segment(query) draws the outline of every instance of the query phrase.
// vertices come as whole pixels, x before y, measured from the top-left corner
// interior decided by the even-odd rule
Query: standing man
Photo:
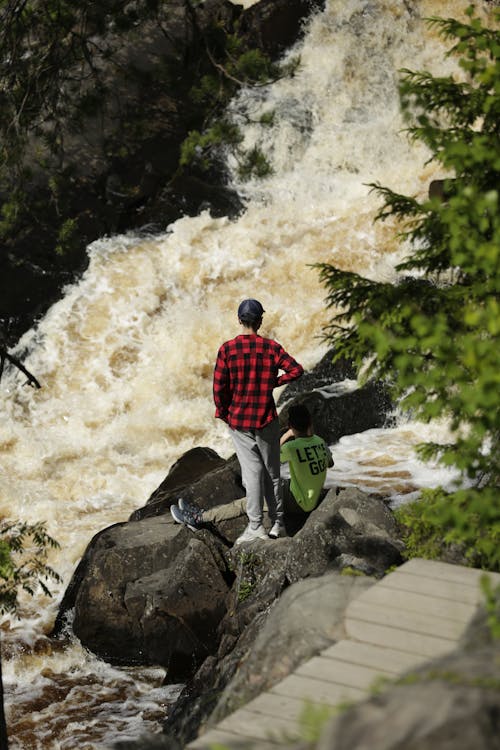
[[[276,407],[273,396],[273,389],[296,379],[302,375],[303,367],[292,358],[278,342],[258,336],[264,310],[260,302],[254,299],[246,299],[238,306],[238,319],[243,332],[235,338],[225,342],[219,349],[214,371],[213,392],[216,409],[215,416],[228,424],[235,449],[241,468],[247,498],[246,511],[250,522],[236,543],[269,537],[262,524],[264,497],[267,502],[272,527],[268,535],[274,539],[284,534],[283,509],[280,481],[280,431]]]

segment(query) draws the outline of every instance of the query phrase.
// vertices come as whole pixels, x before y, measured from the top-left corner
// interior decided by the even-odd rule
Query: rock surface
[[[172,682],[181,681],[190,675],[204,657],[215,650],[217,626],[225,611],[225,598],[233,576],[228,569],[222,551],[222,541],[205,531],[195,536],[184,527],[175,525],[170,516],[133,523],[118,524],[97,535],[90,544],[61,605],[61,614],[56,623],[55,633],[62,629],[66,612],[74,607],[73,630],[82,643],[104,659],[116,664],[160,664],[167,669]]]
[[[337,641],[346,637],[343,623],[345,611],[350,601],[372,585],[374,580],[367,577],[342,576],[334,571],[321,576],[303,579],[288,587],[272,607],[250,650],[240,664],[235,674],[223,692],[210,719],[210,724],[217,722],[237,707],[266,690],[288,675],[302,663]]]

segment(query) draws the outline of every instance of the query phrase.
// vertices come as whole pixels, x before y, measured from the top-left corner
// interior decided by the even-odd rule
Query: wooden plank
[[[354,619],[349,619],[346,623],[346,632],[351,638],[386,647],[391,647],[411,653],[422,657],[424,663],[428,658],[441,656],[453,650],[456,645],[456,641],[387,626]]]
[[[299,735],[299,728],[297,720],[289,719],[283,719],[277,716],[272,717],[251,711],[249,711],[244,708],[233,713],[218,724],[217,728],[223,731],[227,731],[255,739],[271,741],[284,741],[288,739],[296,739]]]
[[[419,558],[415,558],[408,561],[393,573],[403,572],[431,577],[431,578],[458,583],[462,585],[468,585],[479,586],[481,576],[485,574],[484,570],[446,563],[439,561],[427,560]],[[486,573],[491,576],[493,585],[500,583],[500,573]],[[393,575],[391,572],[387,578]]]
[[[381,677],[393,678],[395,676],[388,671],[375,669],[350,663],[332,658],[324,658],[320,656],[312,658],[297,669],[296,674],[315,678],[365,690],[369,690],[376,680]]]
[[[279,682],[269,692],[300,699],[303,701],[311,701],[330,706],[336,706],[346,702],[356,701],[366,696],[366,692],[358,688],[351,687],[330,682],[293,673]]]
[[[193,750],[209,750],[211,745],[218,743],[232,750],[248,750],[256,746],[263,750],[271,750],[286,739],[296,739],[299,734],[299,719],[307,702],[335,707],[364,698],[377,676],[395,677],[453,649],[483,598],[480,582],[483,571],[439,562],[415,559],[406,563],[362,594],[348,606],[345,619],[347,639],[332,645],[320,655],[308,661],[266,693],[260,695],[188,745]],[[493,585],[500,583],[500,574],[490,574]]]
[[[213,750],[214,745],[221,745],[229,750],[245,750],[255,747],[255,740],[232,732],[224,731],[217,729],[211,729],[186,746],[191,750]],[[276,750],[282,743],[266,741],[259,739],[259,750]]]
[[[404,651],[363,642],[348,640],[341,640],[320,653],[322,657],[339,659],[349,663],[370,667],[374,669],[384,669],[394,675],[399,675],[420,664],[425,660],[422,656]]]
[[[463,624],[468,624],[476,611],[476,606],[470,603],[466,604],[461,602],[443,598],[437,595],[429,596],[403,590],[394,589],[388,585],[384,586],[384,580],[368,589],[355,599],[357,603],[373,604],[407,612],[423,613],[437,618],[442,617],[454,620]]]
[[[407,612],[385,606],[378,606],[371,604],[365,604],[360,597],[349,604],[345,618],[346,624],[353,620],[360,620],[367,622],[384,625],[411,632],[448,639],[457,642],[465,630],[465,625],[448,618],[438,617],[422,612]]]
[[[292,697],[278,693],[265,692],[254,699],[244,706],[245,710],[271,717],[278,716],[283,719],[288,718],[294,720],[298,720],[303,711],[305,706],[305,702],[303,698]]]
[[[418,576],[403,572],[396,571],[383,579],[384,587],[403,590],[410,592],[431,596],[436,596],[436,579],[428,576]],[[442,586],[439,595],[443,600],[448,600],[457,601],[476,606],[484,599],[479,587],[450,582],[441,582]],[[381,581],[374,586],[377,586],[383,582]]]

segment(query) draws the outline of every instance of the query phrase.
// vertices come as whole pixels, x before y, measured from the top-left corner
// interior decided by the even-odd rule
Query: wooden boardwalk
[[[415,559],[406,563],[365,591],[348,606],[345,616],[346,639],[336,643],[300,666],[291,674],[210,729],[186,747],[195,750],[208,750],[218,744],[232,750],[253,746],[269,749],[275,748],[285,739],[297,739],[300,735],[300,717],[307,702],[335,708],[346,702],[356,702],[368,697],[371,687],[383,678],[394,679],[408,671],[453,650],[475,613],[483,597],[480,586],[482,571],[433,561]],[[494,586],[500,584],[500,574],[489,573]]]

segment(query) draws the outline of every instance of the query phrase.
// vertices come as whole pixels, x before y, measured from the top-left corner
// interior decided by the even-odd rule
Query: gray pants
[[[252,528],[256,528],[262,524],[264,501],[266,501],[271,521],[283,520],[283,509],[280,476],[280,469],[279,420],[275,419],[263,428],[246,431],[229,429],[242,472],[242,479],[246,492],[246,511]]]

